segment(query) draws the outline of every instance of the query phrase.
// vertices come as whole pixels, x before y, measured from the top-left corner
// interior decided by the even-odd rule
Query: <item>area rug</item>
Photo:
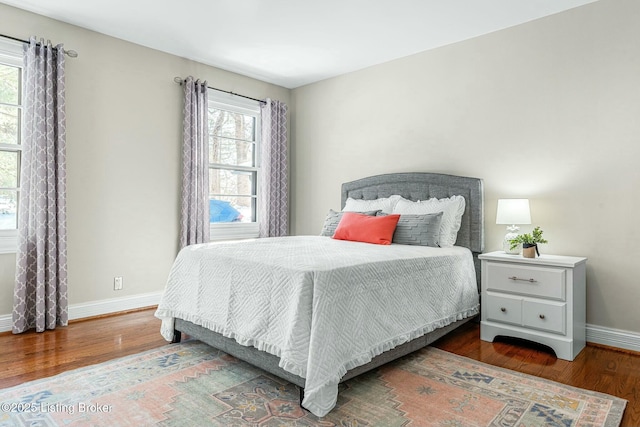
[[[0,391],[0,426],[324,426],[354,427],[359,426],[437,426],[442,427],[503,426],[619,426],[626,403],[623,399],[571,387],[491,366],[428,347],[341,385],[337,407],[325,417],[320,419],[299,407],[297,387],[197,341],[166,346],[140,354],[65,373]]]

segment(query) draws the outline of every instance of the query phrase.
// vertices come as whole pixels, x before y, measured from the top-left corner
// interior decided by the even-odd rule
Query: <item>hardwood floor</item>
[[[167,344],[159,333],[160,321],[153,316],[154,310],[150,309],[116,316],[76,322],[67,327],[39,334],[29,333],[18,335],[0,334],[0,388],[9,387],[23,382],[51,376],[64,371],[103,362],[115,358],[151,349]],[[617,396],[628,400],[621,426],[629,427],[640,427],[640,354],[588,345],[573,362],[559,360],[545,348],[524,342],[509,341],[490,343],[479,340],[479,324],[471,322],[436,342],[434,346],[453,353],[493,365],[537,376],[573,386],[597,391]]]
[[[168,344],[160,335],[160,321],[153,316],[154,310],[150,309],[120,315],[75,322],[66,327],[42,333],[29,332],[18,335],[7,333],[0,335],[0,388],[6,388],[20,383],[54,375],[65,371],[91,365]]]

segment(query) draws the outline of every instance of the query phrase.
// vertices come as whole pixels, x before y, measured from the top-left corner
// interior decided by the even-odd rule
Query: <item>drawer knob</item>
[[[502,313],[503,311],[503,313],[506,312],[506,308],[505,307],[501,307],[500,309]]]
[[[532,278],[527,279],[521,278],[516,277],[518,276],[510,276],[509,279],[515,281],[524,281],[532,283],[538,282],[536,280]]]
[[[540,314],[539,317],[540,319],[544,320],[545,319],[545,315],[544,314]]]

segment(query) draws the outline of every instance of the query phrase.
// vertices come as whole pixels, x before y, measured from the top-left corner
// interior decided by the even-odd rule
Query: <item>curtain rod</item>
[[[266,104],[266,101],[239,94],[233,92],[220,89],[209,86],[207,86],[207,88],[229,94],[235,96],[237,96],[255,101],[265,104]],[[186,80],[179,77],[174,77],[174,82],[181,84],[186,81]]]
[[[26,44],[30,43],[30,41],[3,34],[0,34],[0,36],[6,38],[19,42],[26,43]],[[72,58],[74,58],[78,57],[78,53],[76,51],[72,50],[68,50],[62,49],[62,52],[68,56]],[[42,44],[39,42],[37,42],[37,44]],[[54,47],[54,49],[58,49],[56,48]]]

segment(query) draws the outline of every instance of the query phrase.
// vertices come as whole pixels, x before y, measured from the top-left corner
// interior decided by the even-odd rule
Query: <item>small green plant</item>
[[[524,244],[535,245],[544,243],[548,243],[548,241],[542,237],[543,232],[538,225],[534,229],[531,234],[523,234],[519,235],[514,239],[510,239],[510,249],[512,250],[516,248],[520,244]]]

